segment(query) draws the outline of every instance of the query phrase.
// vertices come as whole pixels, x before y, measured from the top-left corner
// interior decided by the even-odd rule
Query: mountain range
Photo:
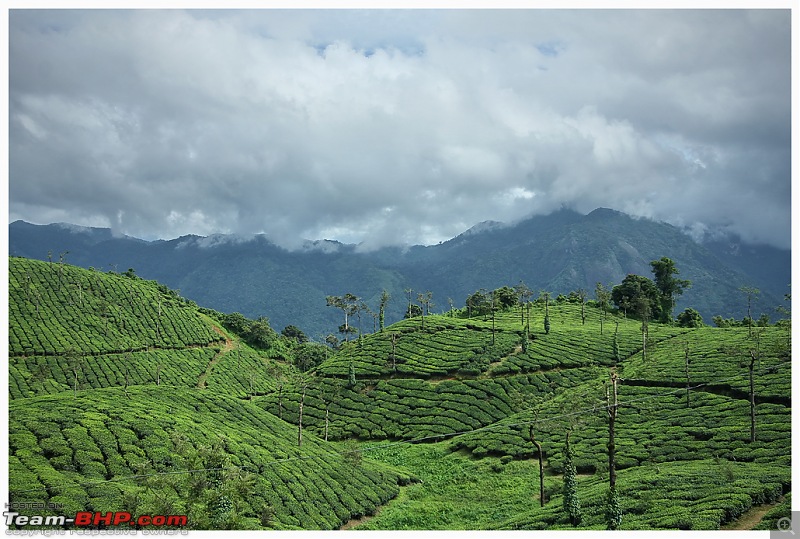
[[[315,340],[335,331],[342,322],[340,310],[327,308],[325,296],[352,293],[360,297],[376,312],[383,289],[392,295],[385,315],[388,324],[401,318],[408,304],[408,288],[414,301],[418,292],[432,291],[435,313],[463,306],[467,296],[482,287],[488,290],[522,281],[534,291],[547,290],[555,295],[583,288],[592,296],[597,282],[613,287],[631,273],[652,277],[650,261],[666,256],[674,260],[682,278],[693,283],[678,300],[676,313],[688,306],[697,309],[709,324],[712,316],[743,318],[748,307],[740,286],[760,289],[753,315],[764,313],[775,319],[777,305],[788,306],[784,298],[791,279],[791,252],[764,245],[749,245],[734,237],[699,244],[675,226],[601,208],[586,215],[566,209],[508,224],[490,221],[479,224],[446,242],[431,246],[389,247],[364,252],[359,246],[327,240],[308,241],[296,250],[287,250],[271,242],[266,236],[213,235],[208,237],[189,235],[170,240],[147,241],[114,233],[109,229],[62,224],[36,225],[17,220],[9,225],[9,255],[122,272],[132,267],[139,277],[158,280],[202,306],[225,312],[239,312],[250,318],[266,316],[275,329],[295,324]],[[371,331],[376,323],[372,316],[363,315],[360,324],[364,331]]]

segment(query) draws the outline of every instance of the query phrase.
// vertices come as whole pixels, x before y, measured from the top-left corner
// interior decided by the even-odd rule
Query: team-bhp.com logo
[[[167,526],[172,527],[182,527],[187,525],[188,520],[186,515],[145,515],[134,517],[130,512],[77,512],[74,518],[69,518],[62,515],[24,515],[11,511],[3,512],[6,525],[18,527],[39,526],[109,527],[129,526],[133,528],[142,528]]]

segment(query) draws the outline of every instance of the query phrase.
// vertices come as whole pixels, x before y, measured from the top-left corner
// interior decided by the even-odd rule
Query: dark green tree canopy
[[[496,305],[503,310],[511,308],[518,304],[518,293],[512,288],[508,286],[504,286],[493,291]]]
[[[295,340],[299,344],[306,343],[308,339],[304,332],[295,326],[293,325],[288,325],[280,332],[284,337]]]
[[[259,317],[258,319],[252,322],[244,336],[247,342],[253,346],[263,348],[269,348],[277,338],[276,332],[270,327],[268,318],[264,317]]]
[[[660,298],[660,294],[658,289],[653,281],[646,277],[629,273],[625,278],[620,285],[614,286],[611,293],[611,298],[613,302],[617,307],[626,311],[634,313],[641,318],[642,314],[642,307],[649,308],[650,316],[654,318],[660,318],[661,314]]]
[[[468,310],[468,315],[471,316],[488,314],[491,310],[491,303],[488,296],[484,288],[475,292],[466,299],[466,306]]]
[[[410,304],[404,316],[406,319],[415,317],[422,316],[423,312],[421,306],[414,304]]]
[[[687,308],[677,316],[677,322],[680,327],[696,328],[704,326],[702,317],[698,311],[691,308]]]
[[[660,314],[659,319],[663,322],[670,322],[672,319],[672,315],[677,297],[683,293],[685,289],[691,286],[691,281],[679,279],[675,277],[679,272],[674,261],[667,257],[663,257],[658,260],[651,261],[651,265],[655,280],[655,284],[659,292]]]
[[[327,353],[325,346],[318,344],[309,342],[305,342],[296,348],[294,361],[295,365],[300,371],[305,372],[310,370],[321,364],[327,358]]]

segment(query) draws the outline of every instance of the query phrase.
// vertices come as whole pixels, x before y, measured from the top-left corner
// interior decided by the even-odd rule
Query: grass
[[[359,518],[358,529],[572,529],[561,506],[564,436],[570,429],[585,529],[603,529],[608,476],[606,395],[610,367],[620,376],[615,456],[624,529],[716,529],[735,520],[754,505],[777,502],[790,488],[791,463],[790,354],[783,328],[686,329],[651,323],[648,340],[643,343],[640,322],[587,307],[583,322],[580,305],[557,301],[549,305],[550,333],[543,331],[544,304],[533,304],[527,342],[519,309],[497,313],[496,318],[432,315],[406,320],[346,344],[313,371],[304,399],[302,448],[296,442],[301,396],[291,368],[291,345],[280,342],[279,349],[255,350],[229,334],[192,304],[157,283],[58,264],[11,258],[9,280],[9,466],[11,501],[63,503],[63,513],[87,510],[190,515],[190,526],[199,529],[332,529]],[[547,504],[539,508],[537,453],[528,436],[531,424],[543,450]],[[755,353],[756,441],[751,443],[748,362]],[[789,511],[784,501],[769,514],[770,523]],[[692,389],[686,399],[686,349]]]

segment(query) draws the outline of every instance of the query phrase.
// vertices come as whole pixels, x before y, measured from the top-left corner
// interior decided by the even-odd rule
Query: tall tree
[[[611,293],[611,299],[618,307],[623,309],[627,315],[627,310],[632,308],[637,311],[641,311],[639,300],[641,298],[645,298],[649,305],[649,315],[654,318],[659,318],[661,311],[660,293],[654,282],[648,278],[643,276],[633,274],[629,274],[623,279],[622,283],[613,287]]]
[[[340,379],[334,378],[329,381],[324,382],[320,381],[319,396],[325,407],[324,441],[328,442],[329,424],[330,406],[339,396],[343,388],[343,381]]]
[[[610,379],[611,383],[607,390],[608,407],[607,409],[609,421],[608,444],[609,489],[606,504],[606,515],[607,527],[610,531],[618,529],[621,523],[621,510],[618,496],[616,488],[616,468],[615,453],[616,449],[615,438],[615,424],[617,416],[618,403],[617,400],[617,384],[618,378],[616,372],[612,369]]]
[[[758,296],[760,294],[760,290],[752,287],[743,286],[738,289],[742,293],[746,296],[747,302],[747,314],[748,336],[752,336],[752,332],[753,322],[751,308],[754,301]]]
[[[549,333],[551,327],[549,315],[549,306],[550,292],[542,290],[540,293],[540,299],[544,299],[545,306],[544,329],[546,334],[550,334]]]
[[[601,283],[597,281],[595,288],[595,298],[602,312],[602,315],[600,321],[600,326],[601,336],[603,333],[603,326],[611,297],[610,291]]]
[[[427,291],[424,293],[418,293],[417,301],[420,307],[422,314],[422,318],[421,325],[424,330],[424,317],[430,313],[430,309],[434,306],[432,299],[432,292]]]
[[[361,343],[362,333],[361,316],[362,312],[371,313],[369,306],[364,302],[360,301],[355,304],[355,313],[357,317],[358,321],[358,332],[357,332],[359,344]]]
[[[567,432],[564,446],[563,499],[563,507],[565,512],[569,516],[570,522],[573,526],[579,526],[582,520],[582,513],[579,499],[577,491],[577,471],[574,462],[574,451],[571,447],[570,440],[572,429],[570,428]]]
[[[495,330],[496,332],[495,319],[496,312],[498,309],[498,304],[496,290],[490,295],[490,304],[492,319],[492,339],[491,343],[493,347],[495,344]]]
[[[756,409],[755,402],[754,379],[754,367],[758,357],[757,351],[752,349],[749,351],[751,358],[748,365],[749,377],[749,390],[750,412],[750,442],[753,443],[756,441]]]
[[[285,387],[289,381],[289,380],[281,365],[275,364],[267,370],[270,376],[274,378],[275,387],[278,397],[278,404],[279,412],[278,417],[282,420],[283,404],[283,396]]]
[[[686,404],[687,408],[690,408],[690,394],[691,384],[689,367],[691,358],[690,357],[690,351],[688,341],[684,341],[684,360],[685,364],[686,386]]]
[[[304,405],[306,394],[312,382],[311,376],[293,369],[290,376],[292,383],[298,391],[299,395],[298,429],[298,447],[302,446],[302,425]]]
[[[649,322],[651,314],[651,304],[645,296],[638,296],[636,300],[636,311],[641,321],[642,345],[642,351],[643,361],[647,361],[647,342],[649,335]]]
[[[350,332],[349,317],[357,312],[360,298],[351,293],[347,293],[342,296],[326,296],[326,305],[335,307],[343,311],[344,317],[343,333],[345,334],[345,339],[348,340],[348,336]]]
[[[384,331],[385,317],[385,309],[388,303],[392,296],[384,289],[381,295],[379,305],[379,317],[380,331],[382,332]]]
[[[585,309],[586,302],[588,294],[585,289],[580,289],[576,292],[581,302],[581,315],[582,325],[585,325],[586,316]]]
[[[681,295],[685,289],[691,287],[691,281],[679,279],[674,276],[680,273],[674,261],[667,257],[662,257],[661,259],[652,261],[650,263],[654,277],[655,284],[659,291],[660,295],[660,321],[666,323],[672,322],[676,296]]]
[[[391,351],[389,360],[391,364],[392,371],[395,372],[397,371],[397,356],[396,352],[397,342],[401,334],[393,331],[389,333],[391,347]]]
[[[530,440],[536,448],[537,452],[539,469],[540,505],[543,508],[547,500],[545,499],[544,480],[543,453],[541,443],[535,439],[534,425],[538,420],[538,411],[537,411],[534,424],[529,425],[529,436]]]
[[[518,304],[520,305],[521,323],[524,329],[525,325],[525,309],[528,305],[529,299],[533,296],[533,292],[523,281],[519,281],[521,282],[513,288],[518,296]]]

